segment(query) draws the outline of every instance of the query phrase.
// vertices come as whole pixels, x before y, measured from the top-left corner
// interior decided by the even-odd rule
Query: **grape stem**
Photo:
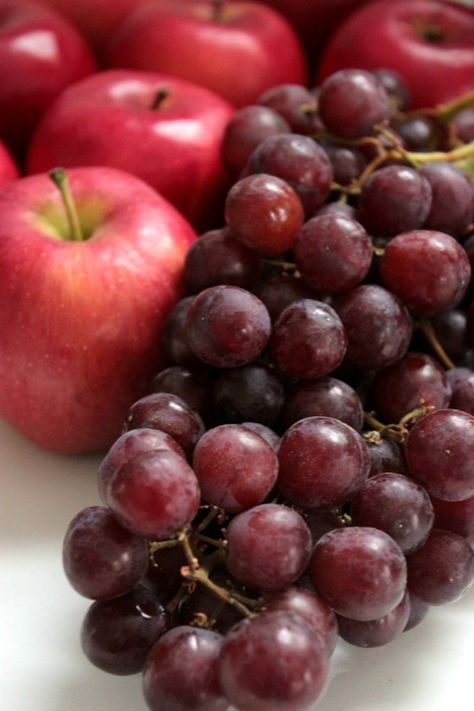
[[[209,524],[219,516],[224,514],[223,510],[216,506],[211,506],[209,512],[197,527],[197,533],[200,533],[206,529]]]
[[[202,534],[196,533],[193,537],[195,540],[200,541],[219,548],[225,548],[227,545],[227,541],[224,539],[219,540]]]
[[[201,584],[208,588],[212,592],[220,599],[238,609],[241,614],[249,619],[254,617],[255,613],[237,599],[228,591],[214,583],[209,577],[207,571],[201,568],[193,570],[190,566],[183,566],[181,569],[181,575],[188,581],[196,582]]]
[[[402,151],[404,156],[413,166],[417,167],[426,163],[429,163],[437,161],[443,161],[454,162],[461,161],[474,156],[474,141],[469,142],[471,143],[464,144],[446,152],[440,151],[422,153],[406,151]]]
[[[209,571],[205,565],[201,567],[198,560],[193,552],[189,538],[188,531],[185,529],[179,533],[177,537],[183,548],[188,564],[180,569],[181,575],[186,581],[200,583],[206,587],[220,599],[233,606],[240,611],[242,615],[248,618],[254,617],[255,613],[246,605],[241,602],[230,592],[214,583],[209,577]],[[259,601],[252,601],[252,605],[257,608]],[[220,550],[215,553],[221,554]],[[247,602],[251,602],[248,597]]]
[[[440,343],[438,339],[431,323],[428,319],[421,319],[418,325],[438,357],[445,367],[450,370],[456,367],[452,360],[449,357]]]

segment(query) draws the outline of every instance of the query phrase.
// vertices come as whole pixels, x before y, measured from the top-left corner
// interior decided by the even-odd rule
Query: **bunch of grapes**
[[[474,150],[473,96],[424,112],[408,113],[406,91],[400,79],[388,71],[343,70],[330,77],[314,93],[297,86],[275,87],[255,105],[236,112],[223,143],[223,157],[235,181],[226,198],[224,227],[203,234],[190,249],[184,270],[188,293],[169,314],[163,333],[163,348],[170,365],[155,376],[151,392],[131,407],[123,432],[101,463],[98,482],[102,505],[84,509],[71,523],[64,542],[64,568],[75,590],[94,600],[82,626],[82,646],[89,660],[115,675],[142,672],[145,700],[151,711],[224,711],[230,704],[240,711],[307,711],[324,691],[337,635],[362,648],[383,645],[421,622],[431,606],[458,600],[474,578],[474,310],[470,266],[474,255],[474,184],[468,175]]]

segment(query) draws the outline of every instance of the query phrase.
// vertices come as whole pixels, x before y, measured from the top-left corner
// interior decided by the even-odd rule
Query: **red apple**
[[[15,180],[19,177],[18,169],[12,157],[6,147],[0,141],[0,187]]]
[[[340,25],[326,49],[319,70],[320,81],[339,69],[353,67],[368,69],[383,67],[394,70],[402,76],[410,92],[413,108],[438,105],[474,89],[474,11],[435,0],[377,0],[359,9]]]
[[[202,0],[153,0],[138,7],[127,17],[111,40],[106,53],[108,66],[165,72],[193,81],[214,91],[238,107],[254,102],[262,92],[274,85],[284,83],[305,83],[306,77],[305,59],[295,32],[283,17],[271,9],[258,3],[217,0],[213,2]]]
[[[137,6],[137,0],[31,0],[37,4],[49,6],[60,12],[76,25],[92,47],[100,54],[103,47],[104,42],[131,10]]]
[[[295,29],[310,56],[319,56],[330,36],[337,26],[347,16],[357,7],[368,1],[365,0],[259,0],[278,11],[289,20]]]
[[[39,445],[62,452],[86,452],[106,448],[119,434],[129,405],[146,392],[152,377],[160,367],[160,329],[170,307],[181,294],[182,273],[185,254],[195,235],[191,227],[170,204],[137,178],[109,168],[83,168],[69,171],[70,190],[75,203],[83,239],[78,239],[58,188],[46,174],[20,179],[0,190],[0,361],[0,415]]]
[[[22,153],[36,124],[53,99],[68,85],[93,72],[95,68],[92,56],[83,39],[72,25],[57,13],[47,8],[40,7],[24,0],[0,0],[0,136],[15,153]]]
[[[228,103],[205,89],[169,76],[127,71],[110,71],[96,74],[67,89],[53,104],[42,121],[33,139],[27,163],[28,173],[42,172],[58,165],[66,166],[106,165],[125,170],[143,179],[169,200],[192,221],[199,226],[206,222],[207,212],[215,210],[215,204],[225,190],[226,181],[220,153],[222,136],[233,109]]]

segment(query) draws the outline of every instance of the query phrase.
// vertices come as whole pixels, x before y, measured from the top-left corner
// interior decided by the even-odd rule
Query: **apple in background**
[[[54,98],[69,84],[93,72],[95,67],[92,55],[85,42],[74,27],[62,16],[48,8],[38,6],[24,0],[0,0],[0,137],[16,155],[21,155],[38,120]]]
[[[160,328],[170,307],[181,296],[183,264],[186,252],[196,235],[190,226],[168,202],[137,178],[114,169],[93,167],[68,171],[70,190],[83,240],[74,226],[74,208],[67,212],[60,191],[46,174],[24,178],[0,189],[0,360],[0,415],[36,443],[56,451],[77,453],[104,449],[119,435],[128,407],[148,390],[153,375],[160,369]]]
[[[295,29],[310,57],[314,59],[320,55],[330,36],[339,23],[356,8],[369,0],[259,0],[265,4],[270,6],[286,17]]]
[[[307,77],[304,53],[295,32],[283,17],[270,8],[259,3],[218,0],[152,0],[138,6],[125,20],[111,39],[105,53],[108,66],[169,73],[194,82],[214,91],[238,107],[254,103],[261,93],[272,86],[284,83],[305,83]]]
[[[432,106],[448,101],[474,89],[474,12],[437,0],[376,0],[357,10],[339,26],[323,54],[318,77],[320,81],[339,69],[351,67],[370,69],[382,67],[394,70],[402,76],[409,90],[412,108]]]
[[[96,52],[100,55],[104,42],[131,10],[137,6],[137,0],[31,0],[36,4],[49,6],[60,12],[74,23]]]
[[[28,174],[42,172],[58,165],[67,167],[93,165],[116,167],[138,176],[157,190],[198,227],[204,226],[223,200],[227,184],[221,157],[221,140],[228,121],[233,114],[233,108],[224,100],[205,89],[169,76],[129,71],[109,71],[96,74],[68,88],[51,106],[33,137],[27,163]]]
[[[19,171],[12,157],[5,146],[0,141],[0,187],[15,180],[19,177]]]

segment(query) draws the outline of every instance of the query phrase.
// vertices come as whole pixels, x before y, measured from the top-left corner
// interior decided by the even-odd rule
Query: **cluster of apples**
[[[312,84],[343,66],[391,66],[405,77],[415,106],[433,104],[472,89],[474,73],[474,15],[464,8],[436,0],[346,0],[241,2],[213,0],[0,0],[0,323],[2,331],[0,350],[0,414],[35,442],[52,449],[68,452],[94,451],[108,446],[118,433],[128,405],[146,392],[151,378],[162,366],[158,337],[167,312],[182,293],[182,271],[186,253],[198,231],[220,224],[229,178],[222,164],[221,143],[225,128],[236,108],[253,103],[267,88],[281,83]],[[47,173],[59,165],[68,168],[68,181],[61,176],[59,190]],[[436,77],[427,92],[427,75]],[[69,208],[74,200],[76,226]],[[367,39],[375,33],[380,40],[375,44]]]

